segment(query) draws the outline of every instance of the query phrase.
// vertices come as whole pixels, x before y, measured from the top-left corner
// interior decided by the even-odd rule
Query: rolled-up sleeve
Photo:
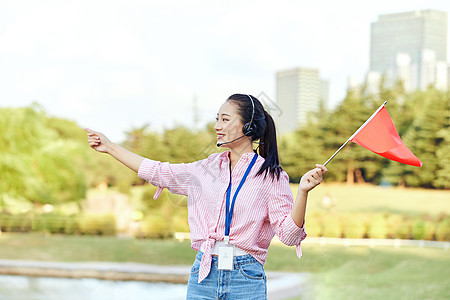
[[[289,185],[289,179],[287,173],[282,172],[278,181],[275,179],[272,184],[269,194],[268,204],[269,210],[269,217],[271,225],[276,235],[277,235],[281,242],[289,246],[296,246],[297,256],[300,258],[302,254],[301,249],[301,243],[306,237],[306,233],[304,229],[304,226],[300,227],[297,226],[292,218],[291,213],[294,204],[293,195]]]
[[[145,158],[138,169],[138,177],[147,181],[153,185],[162,189],[167,188],[172,193],[176,194],[187,195],[193,171],[196,163],[180,164],[171,164],[167,162],[161,162],[152,160]]]

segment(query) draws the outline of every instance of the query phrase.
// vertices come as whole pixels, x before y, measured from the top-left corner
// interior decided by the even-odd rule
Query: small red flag
[[[366,123],[364,127],[355,133],[349,140],[369,150],[386,158],[402,163],[414,166],[421,167],[423,164],[403,143],[393,123],[393,122],[386,109],[384,106]]]

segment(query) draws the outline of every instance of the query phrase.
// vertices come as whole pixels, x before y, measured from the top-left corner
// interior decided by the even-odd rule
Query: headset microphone
[[[217,143],[217,147],[219,147],[225,144],[228,144],[233,142],[237,140],[243,138],[241,137],[245,137],[245,135],[243,135],[231,141],[222,143]]]

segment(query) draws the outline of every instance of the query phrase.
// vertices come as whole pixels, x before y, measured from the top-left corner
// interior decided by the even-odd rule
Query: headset
[[[255,133],[257,128],[255,123],[254,125],[253,122],[255,110],[255,107],[254,102],[251,96],[250,95],[247,95],[249,99],[250,98],[252,105],[252,116],[250,122],[245,123],[242,129],[243,133],[243,135],[231,141],[222,143],[217,143],[217,147],[219,147],[225,144],[228,144],[233,142],[246,136],[250,137]]]
[[[250,99],[252,103],[252,114],[251,121],[246,123],[243,127],[243,134],[246,136],[250,136],[256,132],[256,124],[253,124],[253,122],[255,110],[254,102],[251,96],[249,95],[247,95]]]

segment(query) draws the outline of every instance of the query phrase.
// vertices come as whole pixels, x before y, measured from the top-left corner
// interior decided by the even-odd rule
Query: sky
[[[194,128],[202,128],[209,122],[213,122],[220,105],[233,93],[244,93],[256,96],[262,93],[275,102],[276,72],[297,67],[319,68],[320,76],[330,82],[330,95],[329,108],[336,107],[345,96],[349,76],[363,79],[369,68],[370,25],[381,14],[427,9],[435,9],[450,12],[450,3],[446,0],[387,0],[367,1],[353,0],[331,1],[318,0],[314,1],[246,1],[182,0],[148,1],[86,0],[66,1],[0,0],[0,107],[24,107],[37,101],[49,115],[73,120],[81,127],[88,127],[104,133],[115,142],[123,141],[125,131],[148,124],[150,130],[159,131],[179,125]]]

